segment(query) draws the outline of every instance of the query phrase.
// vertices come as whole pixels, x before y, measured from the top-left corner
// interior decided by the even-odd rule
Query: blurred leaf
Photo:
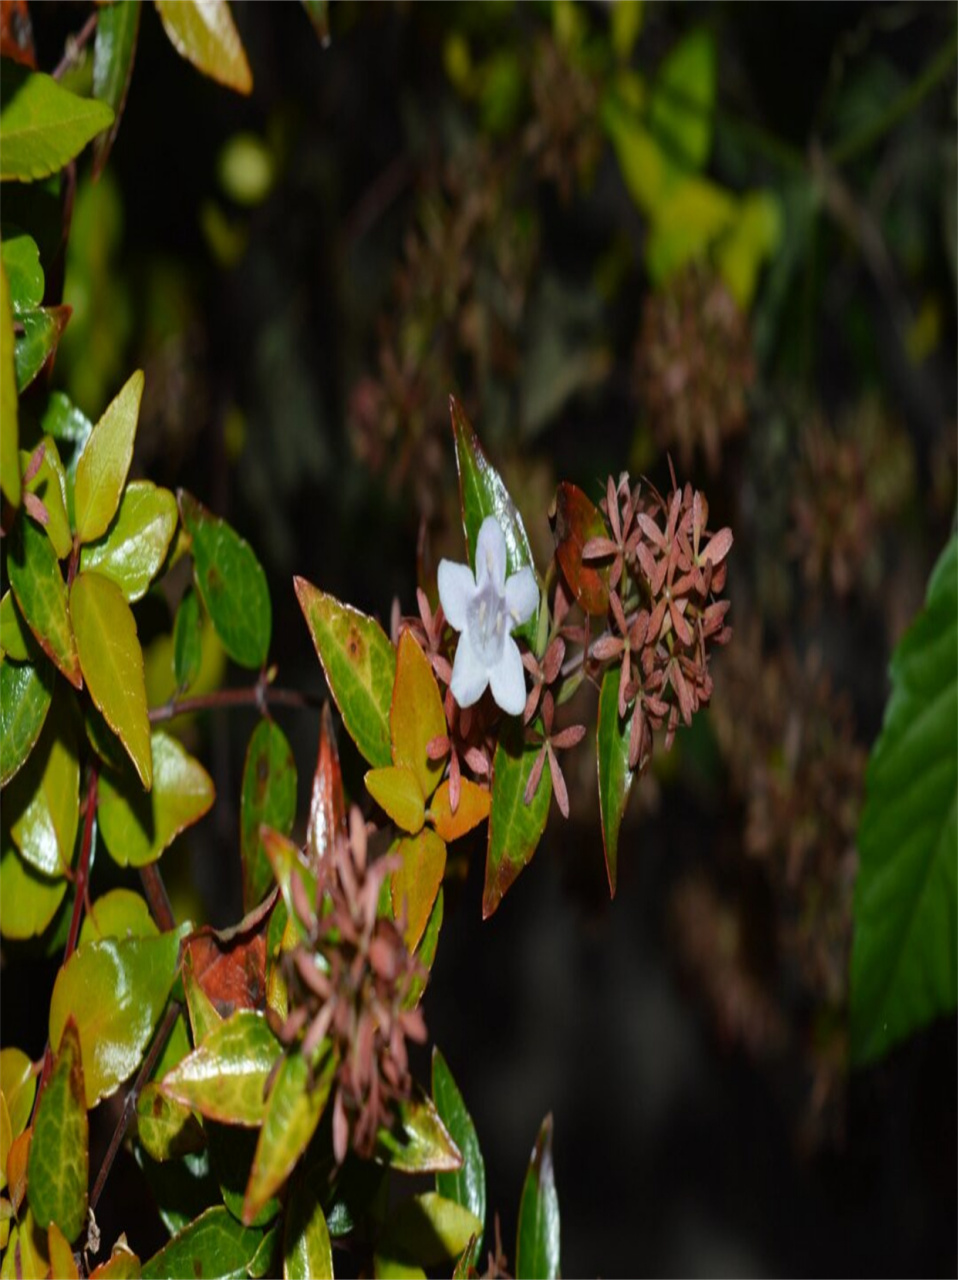
[[[605,672],[600,689],[596,737],[599,801],[605,858],[611,897],[615,896],[617,881],[617,856],[619,831],[635,775],[629,766],[629,755],[632,713],[623,722],[620,718],[618,707],[619,668],[613,667]]]
[[[148,481],[132,481],[123,493],[118,510],[105,534],[82,548],[79,567],[85,570],[94,569],[117,584],[128,601],[133,602],[142,597],[165,561],[177,525],[177,508],[175,498],[171,492]]]
[[[391,890],[393,909],[397,920],[405,921],[404,938],[408,949],[415,950],[426,927],[443,878],[446,862],[446,844],[431,828],[424,828],[416,835],[399,840],[396,850],[402,863],[391,875]]]
[[[523,104],[527,82],[527,74],[518,50],[508,47],[496,51],[485,61],[480,70],[479,106],[482,130],[496,137],[503,137],[515,131]]]
[[[16,605],[12,593],[9,589],[0,600],[0,654],[18,663],[27,662],[31,656],[29,632]]]
[[[149,1155],[159,1163],[202,1149],[206,1141],[203,1131],[189,1107],[168,1098],[156,1083],[150,1082],[143,1087],[136,1101],[137,1138]]]
[[[253,669],[261,668],[267,660],[271,634],[271,605],[265,574],[250,545],[235,532],[226,521],[216,517],[185,490],[180,490],[177,495],[183,523],[192,540],[195,585],[227,653],[240,665]]]
[[[6,1101],[11,1128],[12,1138],[16,1138],[25,1130],[31,1114],[37,1083],[32,1061],[21,1049],[9,1045],[0,1050],[0,1089]]]
[[[646,244],[646,265],[653,284],[661,284],[691,261],[699,258],[718,237],[733,227],[738,213],[737,202],[731,194],[705,178],[691,177],[682,180],[661,202]]]
[[[404,766],[391,766],[367,771],[364,780],[368,792],[387,815],[401,830],[414,835],[422,829],[425,815],[423,796],[414,771]]]
[[[218,178],[225,193],[239,205],[251,208],[261,204],[269,195],[275,180],[273,153],[262,139],[251,133],[234,134],[224,145],[217,160]]]
[[[139,1258],[125,1243],[125,1237],[122,1238],[114,1245],[109,1258],[89,1273],[89,1280],[141,1280],[141,1266]]]
[[[247,1280],[250,1265],[263,1241],[263,1232],[244,1227],[221,1205],[208,1209],[180,1231],[152,1258],[142,1265],[142,1280],[164,1280],[168,1277],[217,1278],[221,1280]]]
[[[529,805],[525,803],[524,794],[539,747],[524,742],[523,729],[516,721],[508,721],[501,731],[493,762],[492,801],[489,821],[483,905],[483,919],[491,916],[512,884],[531,859],[544,832],[552,794],[551,776],[548,769],[543,769],[537,789]]]
[[[410,631],[404,630],[400,636],[397,649],[396,671],[390,711],[390,728],[393,764],[409,768],[416,775],[424,799],[430,797],[442,774],[443,762],[429,759],[426,748],[431,739],[446,734],[447,726],[440,693],[430,662]]]
[[[924,607],[895,648],[890,669],[892,688],[881,733],[870,756],[866,781],[866,799],[858,835],[860,863],[854,898],[854,935],[851,965],[851,1039],[853,1060],[861,1065],[882,1056],[891,1046],[936,1017],[953,1011],[958,1000],[958,745],[954,728],[958,720],[958,536],[953,535],[932,572]]]
[[[209,1032],[203,1042],[160,1082],[160,1089],[165,1096],[197,1111],[207,1118],[224,1123],[256,1127],[262,1123],[266,1106],[264,1087],[270,1072],[282,1052],[282,1047],[270,1029],[263,1013],[242,1008]]]
[[[389,716],[396,671],[396,652],[377,621],[319,590],[300,577],[295,577],[294,586],[328,684],[347,730],[365,759],[374,767],[388,767],[392,761]]]
[[[175,618],[173,638],[173,663],[177,689],[181,691],[188,689],[196,679],[202,663],[202,622],[200,610],[199,596],[193,587],[188,587],[181,600]]]
[[[5,816],[11,825],[11,834],[25,861],[46,876],[55,877],[65,874],[72,864],[79,814],[79,784],[80,770],[74,723],[62,696],[58,696],[48,716],[40,739],[24,768],[8,788],[4,797]]]
[[[609,596],[609,570],[607,566],[598,568],[582,562],[582,548],[592,538],[609,536],[605,520],[602,514],[581,489],[567,481],[558,485],[556,496],[554,533],[556,544],[556,554],[564,577],[583,610],[592,616],[604,616],[608,608]]]
[[[153,773],[150,726],[147,707],[142,653],[132,612],[117,584],[95,572],[81,572],[74,580],[70,593],[70,606],[80,664],[90,695],[109,726],[121,739],[146,790],[151,789]]]
[[[144,383],[144,373],[138,370],[128,380],[95,425],[79,457],[76,472],[74,499],[77,537],[81,543],[93,542],[107,531],[118,509],[131,462]]]
[[[381,1163],[396,1171],[411,1174],[449,1172],[462,1168],[463,1157],[440,1117],[433,1102],[415,1085],[410,1100],[398,1102],[396,1109],[397,1115],[391,1131],[381,1127],[377,1135],[375,1158]]]
[[[62,87],[48,75],[30,71],[11,62],[5,62],[0,86],[0,180],[33,181],[55,173],[80,152],[86,144],[113,121],[113,111],[103,103],[78,97]]]
[[[292,841],[278,833],[264,827],[260,832],[263,848],[269,861],[289,916],[301,937],[305,940],[309,933],[306,922],[301,922],[297,912],[291,882],[294,875],[300,879],[311,908],[315,906],[317,898],[317,882],[315,874],[305,861],[299,848]]]
[[[175,976],[181,930],[153,938],[103,939],[78,948],[58,972],[49,1009],[49,1039],[57,1044],[69,1017],[75,1018],[80,1034],[88,1108],[115,1091],[138,1067],[169,994]]]
[[[321,715],[318,754],[311,792],[309,821],[307,831],[307,847],[312,866],[317,869],[323,864],[332,849],[337,836],[346,832],[346,811],[341,768],[332,717],[327,701]]]
[[[455,1172],[440,1173],[436,1174],[436,1189],[443,1196],[465,1207],[474,1215],[478,1223],[475,1232],[480,1247],[486,1218],[486,1179],[484,1162],[474,1124],[446,1061],[438,1049],[434,1047],[432,1057],[432,1094],[439,1115],[462,1154],[463,1162],[461,1169]]]
[[[21,511],[11,534],[7,568],[13,593],[21,613],[42,649],[77,689],[82,686],[81,670],[70,615],[67,590],[54,549],[42,528]]]
[[[85,914],[79,937],[79,945],[105,938],[158,937],[159,930],[151,915],[146,901],[136,892],[122,887],[108,891],[92,903]]]
[[[96,98],[105,102],[115,113],[112,125],[97,137],[94,143],[94,175],[99,174],[105,164],[116,137],[128,93],[136,50],[140,13],[140,0],[116,0],[108,6],[103,6],[99,13],[95,39],[93,67],[93,93]]]
[[[55,1222],[69,1242],[76,1240],[85,1224],[88,1200],[87,1190],[89,1166],[88,1138],[89,1133],[79,1032],[71,1017],[65,1024],[51,1073],[39,1101],[33,1127],[28,1166],[28,1196],[37,1224],[45,1229]]]
[[[3,656],[0,660],[0,785],[5,787],[28,759],[42,731],[51,702],[54,679],[53,669],[42,659],[39,665],[15,663]]]
[[[621,92],[623,85],[607,92],[602,104],[601,117],[603,126],[612,143],[626,189],[639,209],[651,217],[658,207],[667,182],[666,163],[658,146],[642,122],[642,118]]]
[[[258,1128],[246,1128],[207,1121],[205,1128],[208,1132],[212,1169],[219,1183],[223,1201],[231,1215],[242,1223],[246,1188],[252,1166],[259,1134]],[[252,1219],[243,1225],[253,1227],[264,1227],[277,1218],[283,1207],[279,1196],[273,1196],[266,1200]]]
[[[253,86],[252,76],[244,49],[225,0],[154,0],[167,35],[177,52],[205,75],[242,94],[249,94]]]
[[[24,332],[16,334],[14,349],[14,362],[17,391],[21,393],[34,381],[55,351],[71,314],[69,305],[34,309],[21,313],[16,317]]]
[[[200,763],[185,750],[178,740],[157,730],[151,737],[153,784],[149,794],[143,791],[134,772],[128,768],[120,773],[104,770],[99,783],[99,817],[102,834],[112,858],[120,866],[142,867],[155,861],[180,833],[200,820],[211,808],[216,794],[212,780]]]
[[[323,1209],[310,1183],[303,1175],[294,1181],[284,1217],[283,1264],[283,1280],[332,1280],[334,1274],[330,1235]]]
[[[782,214],[778,197],[769,191],[755,191],[744,194],[740,202],[738,215],[727,235],[720,241],[716,251],[717,266],[727,286],[741,309],[748,312],[755,292],[759,271],[763,263],[776,254],[782,235]]]
[[[61,1280],[79,1280],[79,1274],[71,1247],[69,1242],[55,1222],[51,1222],[48,1231],[48,1249],[50,1260],[50,1274]]]
[[[14,315],[39,307],[43,300],[45,278],[36,241],[30,236],[18,230],[6,237],[0,247],[0,254],[9,289],[9,302]]]
[[[261,900],[273,882],[272,870],[260,840],[259,827],[264,824],[286,836],[291,833],[296,814],[297,774],[292,750],[286,736],[276,723],[268,719],[262,719],[254,731],[247,750],[242,782],[240,813],[240,848],[242,863],[244,908],[248,910]]]
[[[41,934],[53,919],[67,889],[66,878],[51,879],[38,873],[24,861],[14,845],[5,821],[3,828],[3,845],[0,854],[0,933],[7,939],[25,939]]]
[[[403,1008],[414,1008],[419,1004],[426,987],[435,957],[444,914],[444,894],[441,885],[434,903],[416,954],[421,970],[413,978],[409,985],[403,1004]]]
[[[15,366],[15,348],[10,291],[5,267],[0,266],[0,490],[13,507],[19,506],[21,491],[19,464],[18,395]]]
[[[644,18],[644,0],[618,0],[609,10],[611,43],[617,58],[621,61],[627,61],[630,57],[636,41],[641,32]]]
[[[329,43],[328,0],[301,0],[316,33],[324,47]]]
[[[515,1266],[517,1280],[541,1280],[560,1276],[560,1222],[552,1159],[552,1117],[550,1113],[543,1121],[531,1158],[520,1202]]]
[[[649,128],[670,162],[683,169],[697,171],[705,165],[711,150],[716,78],[716,60],[714,40],[707,28],[699,27],[694,29],[675,46],[660,66],[649,103]]]
[[[42,439],[43,453],[42,460],[32,479],[25,486],[27,491],[33,494],[43,502],[48,517],[45,529],[58,558],[63,559],[71,553],[73,542],[67,508],[67,485],[65,472],[52,437],[46,436]],[[31,454],[24,451],[20,455],[21,474],[25,473],[31,460]]]
[[[459,1255],[469,1242],[481,1229],[482,1223],[468,1208],[435,1192],[426,1192],[400,1202],[389,1217],[377,1246],[376,1276],[407,1274],[407,1270],[398,1271],[391,1264],[398,1263],[402,1269],[411,1265],[436,1266]]]
[[[491,805],[490,791],[462,777],[460,781],[460,794],[458,808],[454,814],[451,808],[449,780],[443,782],[437,790],[430,803],[429,816],[437,833],[444,841],[449,842],[459,838],[477,826],[489,816]]]

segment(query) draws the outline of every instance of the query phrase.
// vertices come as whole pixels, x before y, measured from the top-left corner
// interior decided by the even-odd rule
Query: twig
[[[77,35],[68,37],[63,56],[52,73],[52,78],[59,81],[69,68],[77,61],[80,54],[93,35],[97,26],[98,14],[94,11],[87,19],[80,31]]]
[[[179,716],[196,712],[221,708],[245,706],[255,706],[265,711],[266,705],[278,705],[294,707],[301,709],[319,709],[323,704],[323,698],[293,690],[273,688],[262,677],[256,685],[246,688],[221,690],[207,694],[184,698],[172,698],[166,703],[149,711],[149,721],[154,724],[171,720]]]
[[[140,868],[141,882],[154,920],[162,932],[171,932],[176,926],[175,919],[162,877],[156,864],[152,863]]]

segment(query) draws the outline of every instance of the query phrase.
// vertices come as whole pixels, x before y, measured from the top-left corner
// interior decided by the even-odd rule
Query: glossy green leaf
[[[419,972],[412,979],[403,1002],[404,1008],[414,1008],[419,1004],[429,980],[429,976],[434,962],[444,915],[444,891],[440,887],[418,948],[416,955],[421,967]]]
[[[413,834],[421,831],[425,816],[425,806],[420,785],[413,771],[405,766],[391,766],[367,771],[364,780],[369,793],[386,814],[401,830]]]
[[[70,594],[70,606],[80,664],[90,695],[109,726],[121,739],[145,788],[151,789],[153,774],[150,727],[146,699],[143,657],[132,612],[117,584],[95,572],[81,572],[74,580]]]
[[[240,817],[240,849],[242,862],[244,909],[249,910],[261,900],[273,883],[273,872],[260,838],[260,826],[264,824],[285,836],[291,833],[296,814],[297,786],[297,771],[291,747],[284,733],[274,721],[265,719],[257,725],[248,746],[242,782]]]
[[[117,584],[129,602],[141,599],[164,562],[177,525],[177,506],[172,493],[147,481],[132,481],[125,489],[118,510],[105,534],[100,539],[83,546],[79,566],[84,570],[94,569]]]
[[[18,316],[18,321],[23,330],[15,336],[14,361],[17,389],[21,393],[35,380],[55,351],[71,314],[71,309],[66,306],[33,309]]]
[[[399,840],[395,850],[402,861],[391,877],[391,892],[393,908],[396,919],[404,922],[404,938],[408,948],[414,951],[423,935],[442,882],[446,864],[446,844],[431,828],[425,828],[416,835]]]
[[[51,702],[54,682],[54,670],[43,658],[36,664],[13,662],[4,656],[0,661],[0,785],[5,787],[27,761],[42,731]]]
[[[649,104],[649,127],[669,163],[679,170],[698,171],[705,165],[711,149],[716,77],[716,55],[714,37],[705,27],[694,29],[675,46],[660,66]]]
[[[53,919],[66,892],[67,882],[65,878],[52,879],[38,873],[25,862],[16,848],[4,822],[2,851],[0,855],[0,934],[7,939],[26,939],[42,933]]]
[[[440,780],[444,762],[431,760],[427,753],[428,742],[446,733],[446,721],[438,685],[429,660],[410,630],[404,630],[400,636],[397,650],[396,671],[390,711],[390,725],[393,764],[403,766],[415,773],[422,797],[429,799]]]
[[[0,91],[0,180],[33,181],[57,172],[80,152],[89,141],[113,121],[113,112],[107,105],[94,100],[81,98],[62,87],[50,76],[29,70],[8,60],[4,62]]]
[[[39,740],[26,765],[8,787],[4,796],[5,819],[9,822],[13,840],[26,862],[44,875],[56,877],[65,873],[72,864],[79,817],[79,784],[80,770],[75,727],[64,699],[59,694],[48,716]]]
[[[167,35],[177,52],[205,75],[242,94],[250,94],[253,85],[252,76],[242,43],[225,0],[154,0]]]
[[[294,1181],[284,1214],[283,1270],[284,1280],[332,1280],[334,1273],[330,1235],[323,1209],[311,1183],[301,1176]]]
[[[0,258],[8,281],[10,306],[14,315],[39,307],[43,300],[45,280],[38,247],[35,240],[31,236],[19,231],[13,231],[0,246]]]
[[[264,1098],[264,1085],[282,1049],[262,1013],[242,1008],[210,1031],[201,1044],[161,1081],[160,1088],[165,1096],[192,1108],[208,1118],[223,1123],[256,1126],[262,1123],[267,1104]]]
[[[152,734],[151,745],[153,784],[149,793],[144,792],[135,773],[129,767],[121,773],[105,770],[100,778],[99,813],[101,831],[111,856],[119,865],[141,867],[155,861],[180,833],[200,820],[211,808],[216,794],[212,780],[200,763],[186,751],[177,739],[157,730]]]
[[[168,1098],[156,1083],[150,1082],[144,1086],[137,1099],[136,1110],[138,1140],[151,1158],[159,1162],[165,1162],[202,1149],[206,1141],[203,1131],[189,1107]]]
[[[460,1203],[435,1192],[426,1192],[400,1202],[387,1222],[377,1249],[378,1257],[401,1263],[435,1266],[458,1256],[482,1227],[481,1221]],[[378,1267],[377,1274],[384,1274]]]
[[[94,141],[94,173],[98,174],[105,164],[118,130],[131,79],[139,28],[140,0],[114,0],[113,4],[104,6],[98,17],[94,49],[93,72],[93,95],[105,103],[114,111],[113,123]]]
[[[541,1126],[531,1158],[520,1202],[515,1264],[517,1280],[549,1280],[560,1275],[560,1224],[558,1200],[555,1186],[552,1156],[552,1115],[547,1115]]]
[[[482,522],[488,516],[496,517],[505,537],[508,576],[527,566],[535,570],[531,549],[522,519],[500,475],[487,458],[459,402],[452,396],[450,402],[459,481],[461,511],[470,565],[474,567],[476,542]],[[538,614],[538,609],[530,619],[515,631],[516,635],[532,642],[536,633]]]
[[[8,590],[0,600],[0,655],[7,657],[18,663],[27,662],[31,657],[29,630],[16,605],[12,592]]]
[[[85,914],[80,933],[79,945],[105,938],[123,939],[137,937],[159,937],[159,930],[151,915],[146,901],[136,892],[121,887],[109,891],[94,901]]]
[[[312,1137],[326,1106],[338,1061],[336,1054],[330,1051],[315,1070],[310,1083],[310,1070],[305,1057],[296,1052],[286,1054],[274,1079],[268,1100],[245,1199],[243,1215],[246,1222],[251,1221],[263,1205],[283,1184]]]
[[[7,563],[11,586],[20,612],[42,649],[73,685],[79,689],[82,685],[82,677],[70,614],[68,593],[53,546],[42,529],[21,512],[12,532]]]
[[[63,559],[71,553],[73,543],[67,508],[67,490],[66,475],[53,438],[46,435],[41,442],[44,450],[40,465],[35,474],[26,486],[26,490],[41,500],[46,510],[47,520],[44,527],[58,558]],[[25,472],[32,456],[23,450],[20,455],[21,473]]]
[[[224,520],[215,516],[186,491],[180,490],[177,496],[183,524],[191,539],[194,564],[194,581],[206,610],[227,653],[240,665],[254,669],[261,667],[267,660],[271,634],[271,605],[265,574],[251,547]]]
[[[135,437],[144,384],[144,374],[138,370],[127,381],[95,425],[78,460],[76,472],[74,501],[77,535],[81,543],[93,542],[106,533],[118,509],[132,458]]]
[[[958,744],[954,728],[958,720],[958,536],[953,535],[931,575],[925,605],[895,649],[890,670],[892,689],[880,735],[871,753],[866,778],[866,799],[858,835],[860,863],[854,901],[854,929],[851,968],[851,1043],[854,1062],[867,1063],[883,1055],[891,1046],[936,1017],[953,1012],[958,1001]]]
[[[481,1244],[486,1214],[486,1185],[485,1166],[474,1124],[450,1070],[439,1049],[434,1047],[432,1058],[432,1089],[433,1099],[438,1113],[462,1155],[463,1163],[459,1171],[436,1174],[436,1188],[440,1195],[466,1208],[476,1218],[478,1225],[474,1230]]]
[[[165,1280],[169,1277],[189,1277],[193,1280],[247,1280],[249,1269],[263,1241],[263,1231],[243,1227],[222,1205],[208,1209],[175,1235],[161,1250],[142,1266],[142,1280]]]
[[[199,597],[194,588],[190,587],[185,592],[178,607],[174,624],[173,641],[173,664],[177,690],[184,691],[191,686],[199,674],[202,663],[202,622]]]
[[[629,766],[629,756],[632,713],[623,721],[619,716],[618,705],[619,667],[613,667],[605,672],[600,690],[596,734],[597,765],[600,812],[607,873],[611,897],[615,896],[617,881],[617,860],[619,831],[633,782],[634,772]]]
[[[20,1049],[10,1045],[0,1050],[0,1089],[5,1099],[11,1126],[12,1138],[16,1138],[25,1130],[31,1114],[37,1082],[33,1061]]]
[[[589,540],[596,537],[609,537],[609,532],[603,515],[582,490],[570,483],[564,482],[559,484],[556,495],[554,531],[557,557],[565,579],[583,610],[593,616],[604,616],[608,608],[609,598],[609,567],[583,562],[582,549]]]
[[[20,504],[21,486],[19,466],[18,396],[15,368],[15,343],[10,290],[5,268],[0,265],[0,491],[15,508]]]
[[[294,586],[328,684],[347,730],[365,759],[374,767],[385,767],[392,764],[389,716],[396,671],[396,652],[377,621],[322,592],[298,576]]]
[[[52,994],[49,1013],[49,1035],[51,1043],[57,1043],[68,1018],[73,1016],[80,1032],[88,1107],[115,1091],[138,1067],[168,996],[175,976],[181,933],[173,931],[154,938],[106,939],[79,947],[59,971]]]
[[[375,1158],[380,1162],[397,1171],[411,1174],[453,1172],[462,1168],[463,1156],[439,1115],[433,1102],[415,1086],[410,1100],[397,1103],[396,1120],[391,1130],[381,1128],[377,1134]]]
[[[86,1222],[89,1172],[88,1122],[80,1039],[76,1023],[70,1018],[64,1027],[50,1077],[40,1098],[34,1122],[28,1164],[28,1198],[37,1223],[44,1229],[55,1223],[69,1242],[76,1240]]]
[[[543,768],[538,787],[529,805],[525,804],[524,793],[539,747],[524,742],[522,727],[512,720],[501,731],[493,762],[492,803],[489,819],[483,905],[483,918],[491,916],[514,881],[532,858],[545,828],[552,792],[551,776],[548,767]]]
[[[93,423],[61,392],[53,392],[48,399],[41,422],[41,430],[57,441],[60,455],[64,462],[67,479],[67,504],[71,527],[75,527],[74,493],[75,477],[79,459],[93,428]]]
[[[248,1128],[206,1121],[205,1128],[208,1134],[212,1170],[218,1181],[223,1201],[230,1213],[242,1224],[246,1189],[254,1157],[259,1134],[258,1128]],[[254,1227],[266,1227],[278,1217],[282,1209],[281,1192],[265,1201],[256,1214],[245,1226]]]

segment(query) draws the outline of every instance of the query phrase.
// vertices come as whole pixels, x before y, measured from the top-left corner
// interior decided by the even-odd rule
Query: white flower
[[[476,576],[467,565],[441,560],[438,569],[439,596],[446,617],[452,627],[462,633],[456,651],[450,687],[457,704],[465,709],[478,701],[489,684],[497,705],[509,715],[518,715],[525,705],[526,691],[522,661],[511,631],[533,616],[540,598],[533,570],[526,566],[506,580],[506,547],[503,531],[494,516],[485,517],[476,540]]]

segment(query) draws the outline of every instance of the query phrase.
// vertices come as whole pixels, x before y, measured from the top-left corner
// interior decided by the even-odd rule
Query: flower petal
[[[475,559],[476,569],[476,585],[481,588],[485,582],[491,580],[500,594],[504,592],[506,569],[506,549],[505,538],[501,527],[495,517],[487,516],[483,521],[477,538]]]
[[[474,575],[467,565],[442,559],[438,567],[438,590],[443,610],[450,625],[456,630],[461,632],[465,629],[467,608],[477,591]]]
[[[505,585],[505,602],[510,619],[514,625],[520,625],[534,615],[539,603],[539,592],[534,572],[527,566],[510,576]]]
[[[502,654],[498,661],[489,671],[489,680],[495,701],[503,711],[510,715],[519,715],[524,709],[526,698],[526,690],[522,663],[518,648],[511,636],[507,635],[504,640]]]
[[[489,674],[485,666],[477,655],[467,635],[463,635],[458,644],[455,656],[450,689],[458,705],[463,708],[471,706],[479,700],[489,683]]]

